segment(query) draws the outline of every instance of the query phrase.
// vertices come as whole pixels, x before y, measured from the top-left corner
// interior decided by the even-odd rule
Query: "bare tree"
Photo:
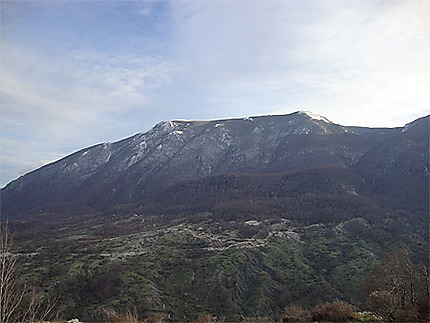
[[[29,304],[25,306],[26,310],[20,313],[20,317],[19,321],[24,322],[31,322],[44,321],[50,316],[53,311],[59,300],[59,297],[55,298],[49,298],[43,293],[37,292],[34,286],[31,290],[29,297],[28,303]]]
[[[25,289],[20,289],[17,282],[16,269],[17,256],[12,253],[13,237],[9,229],[8,221],[4,220],[1,224],[0,234],[1,244],[0,259],[1,263],[0,282],[0,323],[6,322],[10,322],[13,317],[23,298]]]
[[[373,269],[371,277],[369,277],[367,289],[370,305],[373,310],[380,315],[391,321],[416,321],[428,318],[428,309],[421,305],[423,302],[428,301],[428,291],[426,285],[428,285],[428,275],[419,270],[419,266],[414,264],[407,249],[401,248],[386,255]]]

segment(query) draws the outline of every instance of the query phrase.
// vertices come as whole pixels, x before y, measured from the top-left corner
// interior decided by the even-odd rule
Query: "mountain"
[[[85,207],[93,209],[105,209],[119,204],[132,203],[147,200],[164,189],[182,180],[193,179],[212,175],[250,173],[278,173],[323,166],[353,167],[365,153],[379,143],[401,133],[401,129],[382,129],[350,128],[334,124],[325,118],[308,112],[298,112],[289,115],[256,117],[203,122],[199,121],[178,121],[160,122],[151,130],[114,143],[101,144],[84,149],[23,176],[7,185],[2,191],[2,212],[13,216],[17,214],[36,212],[54,207]]]
[[[410,207],[423,211],[428,211],[429,187],[429,116],[419,119],[406,125],[400,132],[368,150],[360,159],[355,168],[371,186],[375,194],[380,195],[396,200],[398,206],[409,204]]]
[[[7,216],[14,231],[21,266],[19,273],[23,283],[35,282],[48,296],[60,299],[55,307],[66,317],[78,317],[84,321],[108,321],[113,314],[135,307],[139,317],[161,316],[172,321],[194,321],[201,315],[212,314],[225,321],[240,321],[249,317],[279,320],[287,306],[312,307],[336,300],[349,302],[359,309],[367,310],[369,305],[363,300],[364,284],[375,263],[399,248],[405,248],[414,262],[424,268],[428,262],[429,136],[429,115],[399,128],[371,128],[342,126],[309,112],[297,112],[288,115],[205,121],[162,121],[148,131],[117,142],[101,144],[86,148],[25,175],[7,185],[1,192],[2,215]],[[425,306],[417,305],[417,318],[428,318],[428,301]],[[422,280],[414,294],[417,300],[425,298]]]

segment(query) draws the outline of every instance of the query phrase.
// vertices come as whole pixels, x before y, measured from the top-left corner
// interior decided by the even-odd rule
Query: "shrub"
[[[152,316],[145,319],[144,322],[149,323],[158,323],[163,322],[165,321],[165,317],[160,315],[154,315],[156,316]]]
[[[311,322],[312,318],[310,312],[301,308],[297,306],[292,306],[285,309],[285,313],[284,314],[281,318],[281,322]]]
[[[419,321],[418,314],[418,310],[417,306],[410,304],[406,304],[405,308],[398,311],[398,312],[396,316],[396,321],[401,322],[415,322]]]
[[[321,321],[340,322],[344,322],[352,320],[354,312],[351,306],[347,303],[340,301],[334,301],[336,302],[327,303],[321,306],[317,306],[312,313],[312,317],[314,321]]]
[[[208,314],[204,315],[200,315],[196,318],[194,322],[199,323],[211,323],[213,319],[212,315]]]
[[[110,322],[117,323],[137,323],[139,322],[137,313],[136,308],[137,307],[133,307],[133,309],[129,309],[126,313],[115,313],[114,315],[110,316],[108,321]]]

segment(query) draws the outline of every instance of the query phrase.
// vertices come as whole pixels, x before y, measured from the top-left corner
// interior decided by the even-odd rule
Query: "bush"
[[[297,306],[293,306],[286,308],[284,314],[281,318],[281,322],[311,322],[312,318],[310,312],[301,308]]]
[[[404,309],[399,310],[396,316],[396,321],[401,322],[415,322],[419,321],[418,314],[418,310],[417,306],[411,304],[407,304]]]
[[[137,313],[136,308],[137,307],[133,307],[133,309],[129,309],[126,313],[116,313],[110,317],[108,321],[110,322],[117,323],[137,323],[139,322]]]
[[[154,315],[156,316],[152,316],[145,319],[144,322],[149,323],[158,323],[163,322],[165,321],[165,317],[160,315]]]
[[[107,272],[101,274],[95,277],[92,281],[91,286],[91,290],[93,294],[99,298],[99,300],[104,300],[115,296],[119,293],[121,289],[124,284],[121,274],[123,271],[121,264],[117,263],[113,263]]]
[[[199,323],[211,323],[213,319],[212,315],[208,314],[204,315],[200,315],[196,318],[194,322]]]
[[[314,310],[312,314],[313,321],[321,321],[340,322],[344,322],[349,321],[353,319],[354,312],[350,304],[340,301],[334,301],[336,302],[327,303],[321,306],[317,306]]]

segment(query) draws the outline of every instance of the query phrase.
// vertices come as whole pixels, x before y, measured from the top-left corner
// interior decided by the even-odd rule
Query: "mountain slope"
[[[402,128],[380,129],[340,126],[314,114],[302,112],[289,115],[201,122],[183,121],[161,122],[149,131],[114,143],[101,144],[84,149],[22,177],[2,189],[2,215],[8,215],[15,234],[20,263],[19,275],[23,282],[36,282],[53,298],[61,297],[55,308],[66,317],[78,317],[83,321],[109,321],[112,314],[135,306],[140,318],[159,315],[181,321],[194,321],[200,315],[210,313],[225,321],[238,321],[248,317],[265,317],[278,322],[286,306],[298,305],[307,309],[334,300],[346,301],[363,310],[369,309],[362,299],[363,282],[374,262],[400,247],[407,249],[416,264],[423,266],[428,262],[428,133],[429,117],[419,119]],[[421,312],[428,315],[428,306]]]
[[[11,215],[39,211],[56,205],[102,209],[124,203],[138,202],[149,198],[163,189],[183,179],[190,179],[214,174],[257,173],[271,173],[290,171],[310,167],[332,166],[351,167],[367,150],[378,142],[377,136],[368,136],[333,123],[324,118],[305,112],[300,112],[282,116],[269,116],[201,122],[183,121],[160,122],[148,132],[139,134],[115,143],[100,144],[80,151],[23,176],[2,190],[2,211]],[[394,129],[385,129],[389,134]]]
[[[394,202],[397,207],[408,205],[409,209],[424,212],[428,212],[429,188],[429,116],[419,119],[406,125],[400,132],[382,142],[365,153],[355,166],[356,170],[366,181],[372,189],[374,194],[388,198]]]

